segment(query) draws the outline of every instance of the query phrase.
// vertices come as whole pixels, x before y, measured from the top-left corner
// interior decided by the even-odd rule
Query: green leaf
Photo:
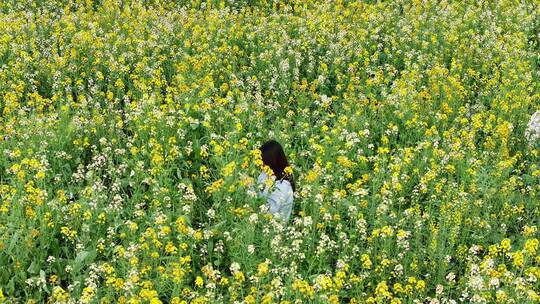
[[[97,255],[95,250],[89,251],[84,250],[80,252],[79,252],[76,257],[73,264],[73,271],[75,272],[79,271],[81,267],[90,261],[94,259],[96,255]]]
[[[89,251],[82,251],[78,253],[75,259],[75,264],[78,264],[83,262],[85,258],[89,255]]]
[[[11,279],[6,286],[6,294],[8,294],[9,295],[14,293],[15,289],[15,277],[12,277]]]
[[[40,269],[40,278],[42,281],[46,281],[46,275],[44,270]],[[48,294],[49,292],[49,288],[48,290],[47,284],[46,284],[42,286],[43,290],[45,290]]]
[[[20,235],[20,231],[16,231],[11,240],[10,245],[8,247],[7,252],[9,252],[10,253],[15,246],[18,240]]]
[[[38,271],[39,270],[38,265],[35,261],[32,261],[30,265],[27,270],[27,272],[28,272],[32,274],[36,274]]]

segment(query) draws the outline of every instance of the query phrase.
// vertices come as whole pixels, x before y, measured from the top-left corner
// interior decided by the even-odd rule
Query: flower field
[[[540,109],[540,5],[537,1],[415,0],[379,1],[282,1],[38,0],[3,0],[0,9],[0,303],[395,303],[540,303],[540,135],[525,135],[532,115]],[[286,225],[262,210],[265,201],[250,190],[261,170],[259,146],[272,137],[282,143],[291,164],[296,185],[292,218]]]

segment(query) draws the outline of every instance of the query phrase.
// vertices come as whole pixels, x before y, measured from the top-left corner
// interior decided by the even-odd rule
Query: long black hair
[[[277,141],[273,140],[269,140],[263,144],[260,148],[262,156],[263,163],[271,168],[275,175],[277,180],[286,179],[291,185],[294,192],[297,189],[292,175],[286,174],[284,170],[289,164],[287,158],[281,145]]]

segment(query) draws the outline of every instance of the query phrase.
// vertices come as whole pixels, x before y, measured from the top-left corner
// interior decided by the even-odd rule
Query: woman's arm
[[[267,205],[269,209],[268,212],[274,214],[279,212],[280,208],[281,207],[279,202],[280,198],[280,194],[276,192],[279,190],[275,190],[267,199]]]
[[[261,196],[262,193],[261,189],[261,185],[263,184],[266,179],[266,175],[263,171],[258,177],[256,182],[253,184],[249,185],[248,190],[251,192],[253,192]]]

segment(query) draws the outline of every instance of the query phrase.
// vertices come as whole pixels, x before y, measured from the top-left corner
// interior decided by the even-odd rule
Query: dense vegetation
[[[531,115],[540,108],[540,5],[535,1],[298,1],[145,1],[125,0],[79,1],[55,0],[25,1],[0,0],[0,302],[12,303],[348,303],[539,303],[540,257],[539,247],[540,191],[539,143],[527,141],[524,132]],[[263,201],[248,190],[261,170],[257,147],[271,137],[283,143],[297,182],[294,213],[287,226],[262,211]]]

